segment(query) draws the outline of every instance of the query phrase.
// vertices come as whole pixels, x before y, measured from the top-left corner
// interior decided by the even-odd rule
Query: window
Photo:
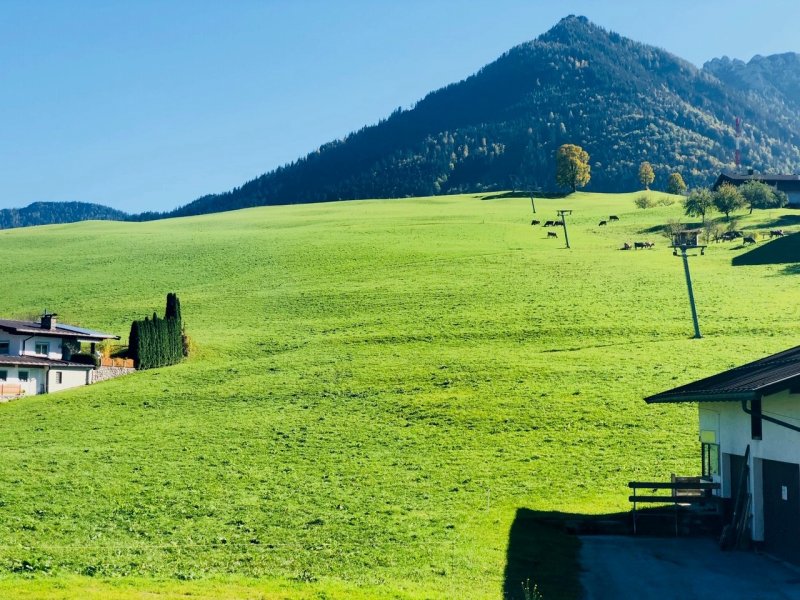
[[[29,372],[20,370],[18,376],[19,381],[23,382],[27,382],[29,379]]]
[[[720,475],[720,447],[718,444],[706,443],[702,443],[702,476],[708,478]]]
[[[0,341],[0,355],[8,355],[10,352],[10,342],[8,341]]]
[[[0,370],[0,382],[5,381],[7,381],[8,375],[8,371],[6,370]]]
[[[63,380],[63,373],[56,370],[55,375],[55,383],[58,384],[62,384]]]
[[[49,352],[49,344],[47,343],[37,342],[35,345],[35,353],[38,354],[47,355]]]

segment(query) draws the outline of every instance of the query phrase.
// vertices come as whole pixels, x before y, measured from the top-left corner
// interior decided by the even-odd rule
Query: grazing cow
[[[632,247],[630,243],[626,241],[621,249],[624,250],[630,250]]]
[[[757,243],[754,237],[750,236],[745,236],[743,239],[743,245],[751,244],[755,244]]]
[[[549,220],[544,223],[543,227],[548,227],[555,226],[555,221]]]
[[[556,232],[548,232],[547,234],[547,238],[557,238],[558,236]]]
[[[737,231],[733,230],[734,231],[728,231],[722,234],[721,238],[726,241],[731,241],[735,239],[744,237],[744,235],[741,231]]]
[[[619,221],[619,217],[615,215],[610,215],[608,220],[611,221]]]
[[[598,226],[605,226],[607,225],[607,221],[605,220],[601,220],[598,224]]]
[[[769,234],[770,238],[775,237],[781,237],[787,234],[781,229],[777,229],[779,230],[770,230]]]
[[[647,248],[647,242],[634,242],[634,249],[642,249]]]
[[[647,241],[649,242],[645,242],[645,247],[648,248],[654,248],[655,244],[656,243],[651,242]]]
[[[539,225],[540,223],[540,221],[538,220],[532,220],[531,222],[531,226]]]
[[[553,222],[554,224],[554,226],[562,226],[564,225],[564,221],[562,220],[558,220]]]

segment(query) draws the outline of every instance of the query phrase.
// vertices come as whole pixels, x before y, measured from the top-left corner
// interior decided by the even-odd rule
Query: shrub
[[[655,206],[655,201],[645,194],[642,194],[633,201],[637,208],[644,209],[651,208]]]
[[[72,362],[80,364],[91,365],[95,367],[100,367],[100,358],[94,354],[86,353],[76,353],[72,354],[69,360]]]

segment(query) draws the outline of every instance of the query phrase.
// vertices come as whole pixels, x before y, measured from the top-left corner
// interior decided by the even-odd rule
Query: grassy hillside
[[[294,597],[501,598],[510,532],[518,510],[601,513],[627,509],[627,480],[698,471],[695,407],[645,406],[643,396],[793,345],[800,340],[795,270],[784,265],[731,266],[731,258],[745,251],[724,243],[691,260],[704,340],[693,340],[681,263],[657,233],[641,233],[680,215],[679,205],[642,211],[634,208],[632,195],[577,194],[563,200],[539,200],[537,218],[554,218],[556,208],[571,208],[570,249],[530,224],[530,201],[462,196],[267,208],[151,223],[94,222],[0,232],[0,268],[7,274],[2,313],[21,316],[49,307],[64,320],[126,335],[130,320],[163,308],[164,293],[177,290],[197,352],[177,367],[145,372],[88,388],[0,404],[0,589],[5,597],[140,597],[136,589],[149,589],[155,597]],[[543,572],[535,574],[548,599],[571,595]],[[748,216],[745,226],[768,226],[787,210]],[[655,240],[654,250],[619,251],[625,241]],[[617,213],[621,222],[598,228],[598,220]]]

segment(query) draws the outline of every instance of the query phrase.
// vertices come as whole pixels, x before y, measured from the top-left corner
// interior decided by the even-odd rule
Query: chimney
[[[57,314],[53,313],[49,313],[45,312],[41,318],[41,325],[42,329],[53,330],[56,328],[57,322]]]

